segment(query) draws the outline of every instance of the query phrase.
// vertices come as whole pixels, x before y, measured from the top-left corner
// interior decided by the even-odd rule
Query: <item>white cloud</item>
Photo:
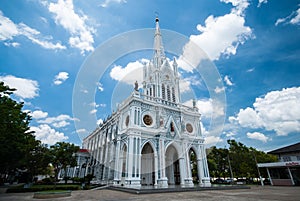
[[[190,35],[190,41],[183,47],[183,54],[179,57],[178,62],[179,66],[186,71],[190,71],[194,68],[199,64],[201,60],[207,58],[200,50],[199,52],[199,46],[207,54],[210,59],[214,60],[218,60],[222,55],[228,57],[236,54],[238,46],[242,44],[247,40],[254,37],[251,27],[245,26],[244,10],[248,7],[249,3],[247,0],[220,0],[226,3],[231,3],[234,7],[229,14],[225,14],[224,16],[215,17],[211,14],[205,21],[205,25],[197,24],[197,30],[202,33],[195,35]]]
[[[10,47],[10,46],[15,47],[19,47],[20,45],[20,43],[16,42],[4,42],[4,45]]]
[[[254,71],[255,69],[256,68],[251,68],[246,71],[247,72],[249,73]]]
[[[11,88],[15,88],[14,94],[19,97],[22,98],[26,99],[26,98],[30,99],[35,97],[39,95],[38,92],[39,90],[37,81],[23,78],[19,78],[11,75],[6,75],[8,76],[0,76],[0,80],[2,81]]]
[[[98,89],[100,92],[104,91],[103,83],[102,85],[99,81],[97,84]]]
[[[234,132],[231,131],[227,131],[222,133],[226,135],[226,137],[230,137],[231,138],[236,135]]]
[[[230,86],[234,85],[233,84],[228,75],[227,74],[224,78],[224,80],[226,84],[226,85]]]
[[[101,7],[107,7],[110,5],[108,4],[115,3],[119,3],[117,4],[126,3],[128,2],[125,0],[105,0],[104,3],[101,4]]]
[[[87,133],[87,130],[85,129],[77,129],[76,132],[79,133]]]
[[[210,16],[205,20],[205,26],[197,25],[197,29],[202,33],[199,35],[191,35],[190,40],[197,44],[208,54],[209,58],[214,60],[218,60],[221,55],[229,56],[230,55],[235,55],[237,49],[239,45],[244,43],[248,39],[251,37],[252,31],[250,27],[245,26],[245,20],[242,16],[232,13],[222,16],[218,17]]]
[[[282,23],[286,21],[286,18],[280,18],[276,20],[275,25],[276,26],[277,26]]]
[[[88,90],[84,89],[80,90],[82,93],[88,94]]]
[[[68,115],[62,114],[56,117],[50,117],[36,121],[39,123],[46,124],[50,124],[55,127],[57,128],[61,128],[66,126],[70,124],[70,122],[68,121],[75,120]]]
[[[263,97],[256,98],[252,108],[248,107],[245,109],[240,109],[239,113],[234,117],[229,117],[229,121],[233,123],[237,123],[243,127],[256,128],[263,128],[269,131],[275,131],[277,135],[282,136],[288,135],[289,133],[296,132],[300,132],[300,87],[294,87],[292,88],[287,88],[280,91],[272,91],[268,93]]]
[[[97,111],[97,109],[92,109],[90,112],[90,114],[95,114]]]
[[[218,85],[214,90],[216,94],[217,92],[217,94],[222,92],[225,91],[225,87],[220,87]]]
[[[292,12],[289,16],[282,18],[277,19],[275,23],[275,26],[277,26],[282,23],[285,23],[295,25],[300,25],[300,8],[296,9],[298,10]],[[299,3],[298,7],[300,5]]]
[[[103,119],[98,119],[97,121],[97,125],[103,124]]]
[[[55,85],[59,85],[61,84],[69,78],[69,74],[66,72],[60,72],[55,76],[55,80],[54,78],[53,82]]]
[[[4,16],[2,12],[0,10],[0,40],[5,41],[14,39],[14,37],[19,36],[21,35],[26,37],[34,43],[39,45],[44,48],[49,49],[66,49],[66,47],[64,46],[59,42],[55,44],[47,40],[50,38],[51,39],[53,38],[48,36],[46,37],[42,36],[40,32],[35,29],[32,28],[23,23],[16,24],[8,18]],[[16,47],[20,45],[19,43],[15,42],[6,42],[6,45],[11,44],[11,46]]]
[[[99,104],[96,104],[96,102],[93,102],[89,104],[91,106],[97,108],[99,107]]]
[[[195,76],[188,76],[190,77],[183,78],[182,77],[179,81],[180,92],[182,93],[187,92],[192,90],[191,87],[191,85],[196,86],[201,86],[202,84],[199,78]]]
[[[180,79],[179,82],[180,93],[184,93],[190,91],[191,91],[191,86],[190,88],[191,83],[190,80],[186,79]]]
[[[266,143],[269,139],[270,138],[266,136],[262,133],[258,132],[254,132],[252,133],[248,132],[247,135],[248,138],[252,139],[259,140]]]
[[[212,99],[201,99],[196,101],[196,105],[199,110],[199,112],[202,116],[204,118],[211,118],[213,114],[215,119],[216,118],[220,116],[224,115],[224,106],[216,101],[215,101]],[[193,103],[193,100],[189,100],[182,104],[192,107]]]
[[[262,125],[262,121],[258,114],[257,114],[255,110],[249,107],[245,108],[247,109],[240,109],[239,113],[238,113],[237,117],[229,117],[229,121],[231,122],[238,121],[238,123],[244,127],[255,128],[260,128]]]
[[[64,135],[65,134],[57,131],[56,131],[48,125],[46,124],[42,124],[37,127],[33,126],[29,129],[32,131],[35,131],[34,135],[36,136],[36,139],[41,141],[41,142],[46,144],[51,145],[55,144],[56,142],[63,141],[68,139],[68,137]]]
[[[238,15],[243,15],[245,9],[249,6],[249,2],[248,1],[250,0],[219,0],[222,2],[226,3],[230,3],[235,7],[232,9],[232,13],[234,13]]]
[[[4,14],[0,11],[0,40],[12,40],[14,36],[15,36],[19,35],[19,31],[17,25],[13,23],[10,19],[2,15]]]
[[[259,7],[263,4],[267,4],[268,2],[268,0],[259,0],[257,7]]]
[[[223,140],[218,136],[209,136],[205,138],[205,144],[210,146],[219,143],[217,142],[222,142]]]
[[[71,36],[69,39],[69,43],[71,47],[79,48],[78,49],[82,52],[80,53],[84,55],[85,51],[93,51],[94,49],[93,45],[94,41],[93,35],[96,31],[93,27],[86,24],[88,17],[81,12],[82,14],[80,15],[76,14],[74,8],[73,1],[71,0],[58,0],[58,2],[56,3],[50,3],[48,6],[49,12],[53,13],[54,15],[55,22],[60,25],[69,32]]]
[[[33,119],[38,119],[45,118],[49,115],[48,114],[47,112],[44,112],[40,110],[35,110],[37,111],[33,111],[30,115],[31,115]]]
[[[138,83],[142,83],[143,79],[142,77],[143,75],[143,68],[145,61],[149,61],[145,59],[144,59],[133,62],[129,62],[124,68],[121,66],[114,66],[110,72],[110,74],[111,78],[124,83],[132,85],[136,82],[134,81],[138,81]]]
[[[202,117],[206,118],[210,118],[212,114],[213,110],[212,100],[210,99],[200,99],[202,100],[198,100],[196,104]]]
[[[290,21],[291,24],[299,24],[300,22],[300,8],[298,8],[298,9],[295,13],[295,15]]]
[[[65,127],[70,124],[70,123],[64,120],[62,121],[56,122],[52,124],[54,127],[59,128]]]

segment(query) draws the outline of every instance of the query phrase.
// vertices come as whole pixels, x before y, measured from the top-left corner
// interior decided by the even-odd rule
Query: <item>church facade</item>
[[[181,104],[180,96],[178,66],[175,59],[170,63],[164,52],[158,17],[156,19],[156,27],[154,35],[154,54],[150,62],[144,65],[143,70],[143,82],[140,90],[136,81],[132,94],[118,106],[117,111],[113,112],[109,118],[88,136],[83,141],[83,148],[89,150],[92,158],[89,164],[89,170],[95,177],[93,182],[126,186],[131,187],[138,187],[144,185],[153,185],[159,187],[168,187],[168,185],[180,185],[184,187],[193,187],[195,182],[202,186],[211,186],[210,181],[203,136],[202,137],[200,122],[200,115],[194,101],[192,108]]]

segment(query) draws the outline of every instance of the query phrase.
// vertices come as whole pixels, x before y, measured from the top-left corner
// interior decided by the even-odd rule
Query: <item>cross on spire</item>
[[[154,55],[155,61],[156,59],[158,63],[157,63],[160,67],[162,59],[165,58],[164,48],[163,47],[162,38],[159,26],[159,19],[157,15],[155,21],[156,22],[156,26],[154,38]]]

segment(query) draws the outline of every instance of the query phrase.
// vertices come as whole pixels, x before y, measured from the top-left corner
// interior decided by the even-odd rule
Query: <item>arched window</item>
[[[175,102],[175,91],[173,86],[172,89],[172,101]]]
[[[170,131],[173,132],[175,131],[174,125],[172,121],[170,124]]]
[[[170,87],[168,85],[167,87],[167,100],[170,101],[171,101]]]
[[[162,84],[162,99],[166,100],[165,99],[165,86],[166,85]]]

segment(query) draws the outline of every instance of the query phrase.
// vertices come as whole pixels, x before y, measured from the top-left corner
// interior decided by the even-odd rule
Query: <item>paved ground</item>
[[[249,189],[225,190],[214,190],[191,192],[170,193],[150,194],[145,194],[139,195],[126,193],[122,192],[103,189],[101,190],[73,191],[71,197],[58,198],[52,199],[43,199],[43,201],[57,200],[58,201],[81,201],[79,200],[88,201],[117,201],[121,200],[128,201],[184,201],[182,200],[191,201],[258,201],[300,201],[300,187],[280,187],[266,186],[264,187],[254,186]],[[0,201],[7,201],[40,200],[33,198],[33,193],[15,193],[13,194],[0,194]]]

